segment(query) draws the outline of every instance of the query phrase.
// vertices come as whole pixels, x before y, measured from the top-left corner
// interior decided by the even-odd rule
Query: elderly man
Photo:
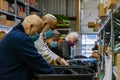
[[[50,50],[44,40],[44,38],[45,38],[49,37],[53,35],[53,29],[56,27],[57,21],[56,17],[50,14],[45,14],[47,15],[44,15],[42,19],[44,23],[44,28],[41,34],[40,35],[39,39],[35,42],[35,45],[39,52],[44,58],[46,61],[47,59],[47,62],[51,64],[58,63],[62,65],[68,65],[68,63],[62,58],[61,58]]]
[[[55,73],[53,69],[50,66],[42,57],[38,52],[34,45],[34,44],[31,37],[29,36],[32,36],[36,34],[41,32],[43,28],[44,23],[43,22],[40,17],[39,17],[36,15],[31,15],[27,17],[26,17],[21,25],[21,23],[20,23],[13,28],[1,41],[0,44],[0,80],[32,80],[30,74],[31,76],[31,72],[33,73],[35,72],[41,74],[51,74]]]

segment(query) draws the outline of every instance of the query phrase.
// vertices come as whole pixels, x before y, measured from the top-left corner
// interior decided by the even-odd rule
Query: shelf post
[[[26,9],[27,13],[26,11],[26,16],[30,15],[29,3],[29,0],[26,0]]]

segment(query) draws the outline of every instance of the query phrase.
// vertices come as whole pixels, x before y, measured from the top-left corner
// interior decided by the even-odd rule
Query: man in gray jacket
[[[35,42],[35,46],[38,50],[39,52],[47,62],[51,64],[55,64],[55,66],[57,62],[58,63],[62,65],[70,65],[62,58],[61,58],[50,50],[44,40],[46,38],[52,36],[53,32],[54,28],[55,29],[57,22],[57,21],[56,17],[50,14],[45,14],[47,15],[44,15],[42,19],[44,23],[44,28],[42,32],[41,31],[40,36],[38,40],[36,41]]]

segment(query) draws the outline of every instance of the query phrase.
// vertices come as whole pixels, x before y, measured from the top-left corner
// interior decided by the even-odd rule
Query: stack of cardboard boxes
[[[109,13],[110,9],[116,8],[115,7],[116,5],[119,0],[100,0],[99,3],[98,7],[99,5],[99,15],[100,17],[105,16],[107,16]]]
[[[7,11],[8,11],[8,7],[9,5],[7,1],[5,0],[0,0],[0,10]]]
[[[118,80],[120,80],[120,53],[118,53],[117,56],[117,60],[116,60],[118,72]]]
[[[16,22],[11,20],[7,20],[7,16],[3,14],[0,14],[0,25],[3,25],[11,27],[16,25],[18,23]]]
[[[7,20],[7,18],[9,15],[8,14],[4,14],[0,13],[0,25],[11,26],[13,26],[17,24],[17,22],[11,20]],[[6,12],[10,12],[14,13],[15,12],[10,10],[12,10],[10,7],[10,5],[8,1],[6,0],[0,0],[0,10],[5,12],[8,13]],[[14,10],[14,9],[13,8],[13,10]]]
[[[6,15],[2,14],[0,14],[0,25],[5,25],[6,19]]]

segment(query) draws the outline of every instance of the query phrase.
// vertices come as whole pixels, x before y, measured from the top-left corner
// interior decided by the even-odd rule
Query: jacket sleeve
[[[30,68],[35,72],[40,74],[43,73],[41,74],[46,74],[55,73],[55,72],[51,67],[43,58],[38,52],[36,48],[35,47],[33,42],[29,40],[25,40],[21,42],[18,48],[19,55],[18,55],[20,59],[21,60]]]
[[[63,56],[65,59],[69,59],[70,57],[69,53],[70,54],[68,43],[65,41],[63,41],[62,46],[61,45],[62,49]]]
[[[43,40],[42,36],[40,36],[38,40],[35,42],[35,46],[37,49],[39,54],[41,54],[45,60],[49,63],[50,63],[54,60],[56,60],[58,56],[49,49],[47,45]]]

